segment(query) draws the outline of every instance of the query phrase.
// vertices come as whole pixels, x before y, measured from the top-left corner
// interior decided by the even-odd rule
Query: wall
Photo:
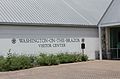
[[[47,53],[53,53],[70,52],[75,52],[79,53],[82,52],[81,47],[81,39],[84,38],[85,40],[86,47],[85,52],[89,57],[90,59],[94,59],[95,57],[95,51],[98,51],[98,32],[97,28],[79,28],[61,27],[38,27],[18,26],[0,26],[0,55],[5,55],[9,52],[20,54],[38,54],[42,52]]]

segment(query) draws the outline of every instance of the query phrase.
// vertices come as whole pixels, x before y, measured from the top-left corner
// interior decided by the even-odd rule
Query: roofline
[[[4,25],[8,26],[6,25],[19,26],[36,26],[37,27],[42,26],[46,27],[44,26],[48,27],[46,26],[55,27],[82,27],[86,28],[84,27],[89,28],[94,28],[98,26],[96,25],[89,25],[75,24],[58,24],[44,23],[23,23],[9,22],[0,22],[0,25]]]
[[[113,24],[107,23],[101,24],[101,27],[110,27],[115,26],[120,27],[120,22],[118,23],[111,23]]]
[[[103,15],[99,21],[97,25],[99,27],[101,22],[107,13],[114,1],[115,0],[112,0],[110,4],[106,10]]]

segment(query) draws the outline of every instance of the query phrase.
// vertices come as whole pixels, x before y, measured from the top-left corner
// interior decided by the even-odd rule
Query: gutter
[[[83,28],[81,27],[88,28],[97,28],[97,25],[90,25],[76,24],[59,24],[45,23],[23,23],[9,22],[0,22],[0,25],[6,26],[10,25],[15,26],[25,26],[34,27],[32,26],[37,27],[72,27],[76,28],[74,27],[79,28]]]

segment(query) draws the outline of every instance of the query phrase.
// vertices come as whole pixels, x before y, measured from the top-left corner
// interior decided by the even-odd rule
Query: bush
[[[45,54],[41,53],[39,56],[38,55],[36,60],[38,65],[41,66],[48,65],[48,58],[47,54]]]
[[[73,56],[67,53],[66,54],[62,53],[60,54],[57,55],[57,56],[59,59],[60,63],[72,63],[74,60],[74,58],[72,57]]]
[[[6,60],[3,56],[0,56],[0,71],[5,71],[5,68],[4,68]]]
[[[21,55],[19,56],[11,54],[7,54],[9,55],[7,56],[4,62],[4,67],[2,68],[6,71],[10,71],[22,69],[26,69],[32,67],[31,62],[31,60],[29,56]]]
[[[81,58],[81,54],[74,54],[74,58],[75,62],[81,62],[82,61]]]
[[[51,64],[52,65],[56,65],[60,64],[59,58],[55,55],[52,54],[50,55],[49,56]]]
[[[81,62],[81,55],[79,54],[72,54],[64,53],[66,54],[62,53],[60,54],[57,55],[57,56],[59,59],[60,63],[68,63]]]
[[[52,54],[49,54],[49,55],[41,53],[39,56],[32,56],[20,55],[16,55],[9,53],[7,57],[0,56],[0,71],[12,71],[16,70],[25,69],[33,67],[42,66],[47,66],[56,65],[64,63],[72,63],[77,62],[86,61],[88,60],[88,56],[83,54],[75,54],[61,53],[56,55]]]
[[[22,56],[18,56],[18,57],[14,59],[13,64],[13,66],[16,65],[18,65],[15,67],[19,66],[19,68],[24,69],[26,69],[32,67],[32,61],[29,56],[20,55]],[[14,63],[15,62],[17,62],[15,61],[20,62],[15,64]]]
[[[88,61],[88,56],[84,54],[81,54],[81,61]]]
[[[30,60],[32,68],[33,67],[37,66],[37,57],[32,55],[30,55]]]
[[[59,60],[56,55],[51,54],[51,55],[44,54],[40,54],[37,58],[37,61],[38,65],[43,66],[58,65],[59,64]]]

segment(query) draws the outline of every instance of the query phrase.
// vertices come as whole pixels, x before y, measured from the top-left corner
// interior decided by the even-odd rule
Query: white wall
[[[81,39],[84,38],[85,40],[86,47],[85,52],[89,57],[91,59],[95,59],[95,51],[97,51],[99,47],[98,46],[98,37],[97,28],[72,28],[66,27],[62,28],[58,27],[37,27],[17,26],[0,26],[0,55],[6,55],[8,52],[10,48],[12,53],[23,54],[38,54],[42,52],[47,53],[53,53],[70,52],[80,52],[78,53],[82,52],[81,47]],[[20,39],[27,40],[25,39],[39,40],[39,42],[26,43],[22,43],[18,40]],[[40,44],[45,45],[45,44],[49,44],[52,46],[50,47],[39,47]],[[40,39],[45,39],[50,41],[44,42],[40,42]],[[14,37],[16,41],[16,42],[14,45],[11,41]],[[69,39],[73,42],[69,42],[65,40]],[[52,45],[57,44],[58,47],[55,47]],[[51,42],[50,39],[54,39],[54,42]],[[61,48],[60,46],[59,48],[60,44],[64,45]],[[59,41],[60,39],[64,41]]]

